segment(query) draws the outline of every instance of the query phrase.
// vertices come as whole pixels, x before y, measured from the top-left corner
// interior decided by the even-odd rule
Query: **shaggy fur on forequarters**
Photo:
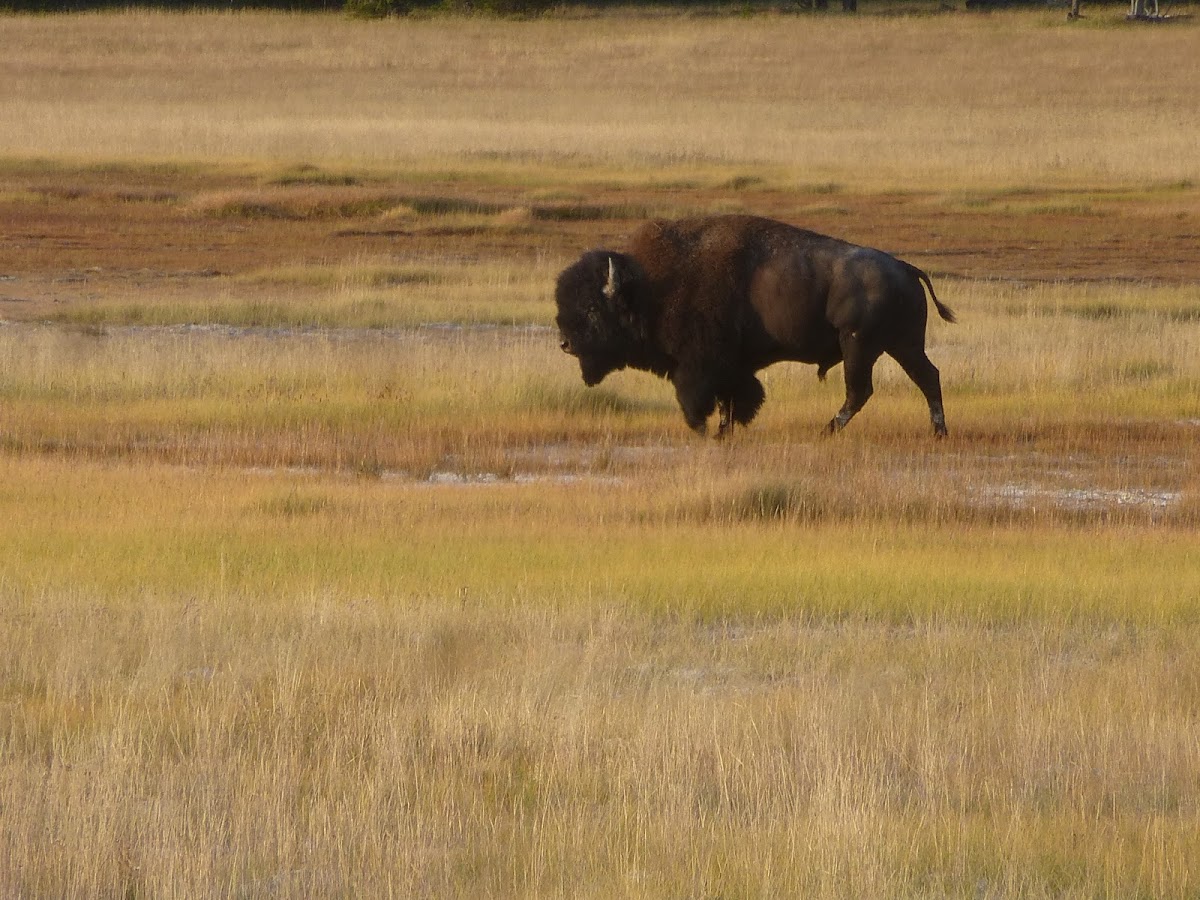
[[[596,385],[611,372],[627,367],[649,371],[671,380],[688,426],[703,434],[713,409],[720,410],[719,437],[735,423],[749,424],[766,396],[755,372],[782,360],[817,364],[819,378],[841,361],[845,364],[846,400],[827,428],[838,432],[862,407],[873,392],[872,373],[875,362],[884,352],[894,358],[927,398],[935,435],[946,435],[939,372],[925,353],[926,289],[942,319],[954,322],[954,313],[937,299],[925,272],[886,253],[767,219],[741,215],[650,222],[638,229],[625,251],[591,250],[560,274],[555,292],[562,349],[578,359],[585,384]]]

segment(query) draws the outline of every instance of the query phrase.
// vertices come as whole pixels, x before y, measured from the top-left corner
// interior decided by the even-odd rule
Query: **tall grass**
[[[944,369],[955,437],[934,445],[917,392],[882,364],[879,393],[851,430],[830,441],[816,435],[840,395],[801,367],[772,370],[762,420],[724,444],[701,442],[684,429],[665,383],[633,372],[586,391],[548,329],[315,330],[21,326],[0,328],[0,399],[5,431],[0,477],[0,808],[0,892],[19,895],[576,896],[690,897],[700,893],[840,896],[1189,896],[1197,892],[1197,617],[1196,328],[1186,291],[958,284],[952,292],[964,325],[934,328],[931,352]]]
[[[644,373],[620,372],[594,392],[583,388],[571,360],[559,352],[549,322],[548,269],[490,266],[415,268],[373,264],[362,270],[340,266],[274,271],[231,286],[248,300],[217,298],[198,307],[164,301],[162,317],[261,322],[262,326],[222,325],[165,328],[13,326],[0,331],[0,394],[6,405],[4,440],[10,448],[58,448],[67,452],[199,462],[353,468],[360,460],[372,467],[418,474],[438,469],[505,476],[554,467],[548,455],[533,450],[556,443],[583,449],[602,437],[616,446],[648,443],[691,448],[693,439],[680,422],[670,386]],[[1018,286],[989,282],[947,283],[943,290],[962,313],[959,326],[930,325],[930,354],[944,370],[948,412],[955,431],[978,442],[1038,441],[1047,451],[1078,447],[1107,457],[1116,428],[1135,446],[1185,447],[1191,441],[1190,423],[1200,417],[1200,321],[1189,289],[1142,286]],[[842,401],[839,373],[819,384],[809,367],[780,365],[764,372],[769,401],[741,444],[767,446],[811,441]],[[877,367],[878,394],[855,422],[854,433],[923,435],[928,425],[920,396],[896,365],[885,359]],[[442,321],[479,316],[487,323],[531,317],[535,324],[525,328],[464,327],[280,330],[278,325],[356,322],[355,304],[370,296],[382,315]],[[281,299],[278,315],[268,316],[259,303],[260,281],[314,281],[299,300]],[[154,309],[129,317],[123,307],[98,301],[82,307],[89,321],[154,320]],[[615,458],[610,454],[587,465],[601,471]]]
[[[408,517],[447,515],[409,489],[321,485],[331,504],[279,522],[278,484],[151,470],[140,489],[126,473],[76,470],[89,501],[117,498],[115,516],[65,515],[52,501],[32,527],[41,560],[62,556],[39,530],[48,522],[84,553],[70,587],[0,582],[6,649],[0,661],[6,691],[0,800],[13,815],[0,830],[0,885],[15,895],[195,894],[688,897],[698,892],[902,897],[922,893],[997,896],[1188,896],[1196,890],[1196,640],[1190,614],[1153,626],[1133,606],[1137,576],[1187,566],[1185,541],[1135,540],[1110,559],[1125,599],[1067,621],[1049,608],[997,626],[935,610],[892,621],[879,589],[930,565],[950,600],[956,571],[973,584],[996,573],[966,570],[987,536],[894,554],[882,582],[855,581],[850,553],[868,548],[863,533],[721,529],[682,542],[647,531],[594,555],[595,537],[521,519],[528,571],[562,579],[535,603],[528,589],[511,584],[515,545],[456,518],[454,580],[406,576],[398,565],[390,585],[371,580],[414,540]],[[666,565],[697,565],[695,584],[725,591],[721,615],[666,614],[620,592],[621,579]],[[787,606],[764,616],[755,584],[728,577],[739,561],[790,571]],[[345,516],[349,495],[358,507],[293,562],[261,566],[296,545],[295,524]],[[165,550],[160,577],[138,574],[136,591],[111,594],[94,577],[153,557]],[[1059,546],[1083,589],[1101,579],[1084,535]],[[814,563],[845,586],[848,614],[820,611],[821,582],[805,574]],[[191,586],[183,554],[211,556],[209,577]],[[58,490],[35,470],[11,468],[45,501]],[[1041,537],[1010,534],[994,548],[1021,556]],[[502,502],[472,494],[471,515],[495,521]],[[136,549],[114,565],[98,535]],[[474,580],[480,569],[499,580],[492,590]],[[544,551],[557,544],[563,556],[549,569]],[[251,555],[259,578],[238,574]],[[1053,593],[1072,591],[1068,572]]]
[[[746,165],[804,183],[966,185],[1196,181],[1190,86],[1198,79],[1193,28],[1064,27],[1058,13],[913,17],[598,18],[494,23],[459,19],[362,23],[329,17],[200,14],[184,17],[136,12],[74,17],[0,18],[0,37],[6,49],[0,85],[0,155],[77,158],[81,152],[107,159],[354,161],[373,165],[582,167],[669,172]]]
[[[808,18],[352,22],[330,17],[121,13],[78,17],[0,17],[0,155],[45,177],[14,200],[48,204],[70,192],[36,156],[112,165],[121,192],[235,231],[247,217],[329,223],[348,215],[422,240],[415,255],[269,261],[236,277],[204,276],[202,291],[111,290],[43,323],[0,326],[0,896],[1190,897],[1200,893],[1197,711],[1200,317],[1191,287],[938,281],[962,324],[930,326],[930,353],[943,372],[952,438],[933,443],[922,399],[892,363],[879,364],[876,396],[848,431],[830,441],[818,433],[842,399],[838,375],[820,385],[809,367],[772,367],[761,418],[723,444],[699,441],[684,428],[667,383],[627,371],[588,391],[554,340],[548,290],[558,264],[535,225],[669,212],[670,184],[926,184],[983,211],[1035,202],[1013,185],[1194,181],[1191,27],[1127,30],[1103,13],[1068,29],[1057,13],[893,19]],[[471,169],[522,184],[521,201],[455,201],[337,174],[371,165],[440,174]],[[219,160],[272,174],[220,194],[182,187],[190,160]],[[483,233],[522,248],[522,264],[434,252],[439,236]],[[580,184],[606,178],[653,187],[616,212],[590,203]],[[172,184],[128,187],[144,158],[165,159]]]
[[[211,475],[158,465],[127,469],[80,461],[10,462],[4,554],[7,586],[31,594],[77,591],[112,603],[141,593],[269,599],[344,591],[372,598],[395,595],[570,609],[612,604],[672,616],[738,620],[791,615],[835,620],[861,616],[893,624],[919,620],[1003,623],[1023,621],[1185,623],[1196,617],[1200,570],[1191,562],[1193,521],[1178,523],[1135,512],[1067,518],[978,512],[990,502],[986,492],[957,508],[946,491],[908,482],[868,505],[798,478],[793,483],[812,506],[776,506],[754,478],[716,455],[682,470],[626,479],[538,480],[449,484],[254,470]],[[825,479],[860,477],[859,491],[887,491],[889,478],[826,462],[816,470]]]

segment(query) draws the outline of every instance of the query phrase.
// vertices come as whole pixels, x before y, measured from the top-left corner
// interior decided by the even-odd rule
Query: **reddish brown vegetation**
[[[898,254],[937,275],[1022,280],[1144,280],[1167,283],[1200,282],[1200,188],[1185,186],[1157,192],[1076,194],[1042,191],[976,195],[915,193],[861,194],[827,188],[780,190],[750,187],[588,188],[586,200],[537,200],[524,188],[461,180],[408,182],[401,176],[371,178],[356,184],[293,185],[265,183],[257,176],[146,170],[32,171],[0,175],[0,242],[4,247],[0,316],[11,319],[41,318],[56,304],[83,303],[95,298],[192,296],[211,292],[215,276],[237,275],[278,265],[323,264],[364,256],[387,255],[402,259],[572,258],[582,249],[621,242],[646,216],[692,214],[734,209],[772,217]],[[503,227],[439,225],[439,216],[476,210],[492,213]],[[416,207],[416,216],[392,220],[380,211],[406,204]],[[528,211],[514,226],[504,210]]]

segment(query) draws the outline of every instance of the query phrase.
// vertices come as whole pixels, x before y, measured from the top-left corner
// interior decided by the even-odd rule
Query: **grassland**
[[[1192,87],[1200,76],[1191,26],[1131,31],[1121,20],[1123,9],[1095,9],[1084,26],[1064,24],[1061,11],[985,20],[957,15],[861,18],[853,24],[804,16],[552,19],[526,22],[419,20],[359,22],[337,18],[202,14],[180,19],[156,14],[0,19],[6,54],[0,65],[0,154],[30,157],[297,162],[438,168],[447,159],[489,170],[557,168],[556,179],[647,169],[667,178],[705,166],[814,184],[850,178],[856,186],[1007,186],[1052,181],[1091,185],[1196,180]]]
[[[0,20],[0,634],[0,896],[1191,897],[1200,892],[1200,188],[1191,132],[1195,26],[1131,30],[1100,10],[1072,28],[1057,13],[881,18],[602,16],[584,20],[355,22],[316,16],[113,14]],[[929,353],[943,371],[951,438],[933,442],[918,392],[886,361],[872,403],[837,440],[819,436],[842,391],[801,366],[768,369],[761,418],[721,444],[688,433],[664,382],[628,371],[589,391],[555,345],[553,275],[582,248],[618,242],[645,216],[758,211],[892,250],[930,270],[961,324],[931,324]],[[1149,60],[1177,78],[1147,78]]]

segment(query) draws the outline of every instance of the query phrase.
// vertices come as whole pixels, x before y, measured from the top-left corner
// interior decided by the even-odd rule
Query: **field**
[[[1200,891],[1200,166],[1195,150],[1196,24],[1130,27],[1117,9],[1086,9],[1069,25],[1060,11],[841,16],[562,12],[529,22],[444,17],[366,22],[316,15],[124,13],[0,18],[0,651],[0,897],[1196,897]],[[930,323],[929,354],[942,371],[950,436],[935,442],[920,395],[891,362],[879,363],[876,396],[842,435],[820,434],[843,397],[839,368],[822,384],[809,366],[772,367],[761,417],[721,443],[687,430],[666,382],[630,371],[587,390],[553,330],[553,279],[583,249],[618,245],[644,218],[728,211],[758,212],[890,251],[927,269],[960,323]]]

